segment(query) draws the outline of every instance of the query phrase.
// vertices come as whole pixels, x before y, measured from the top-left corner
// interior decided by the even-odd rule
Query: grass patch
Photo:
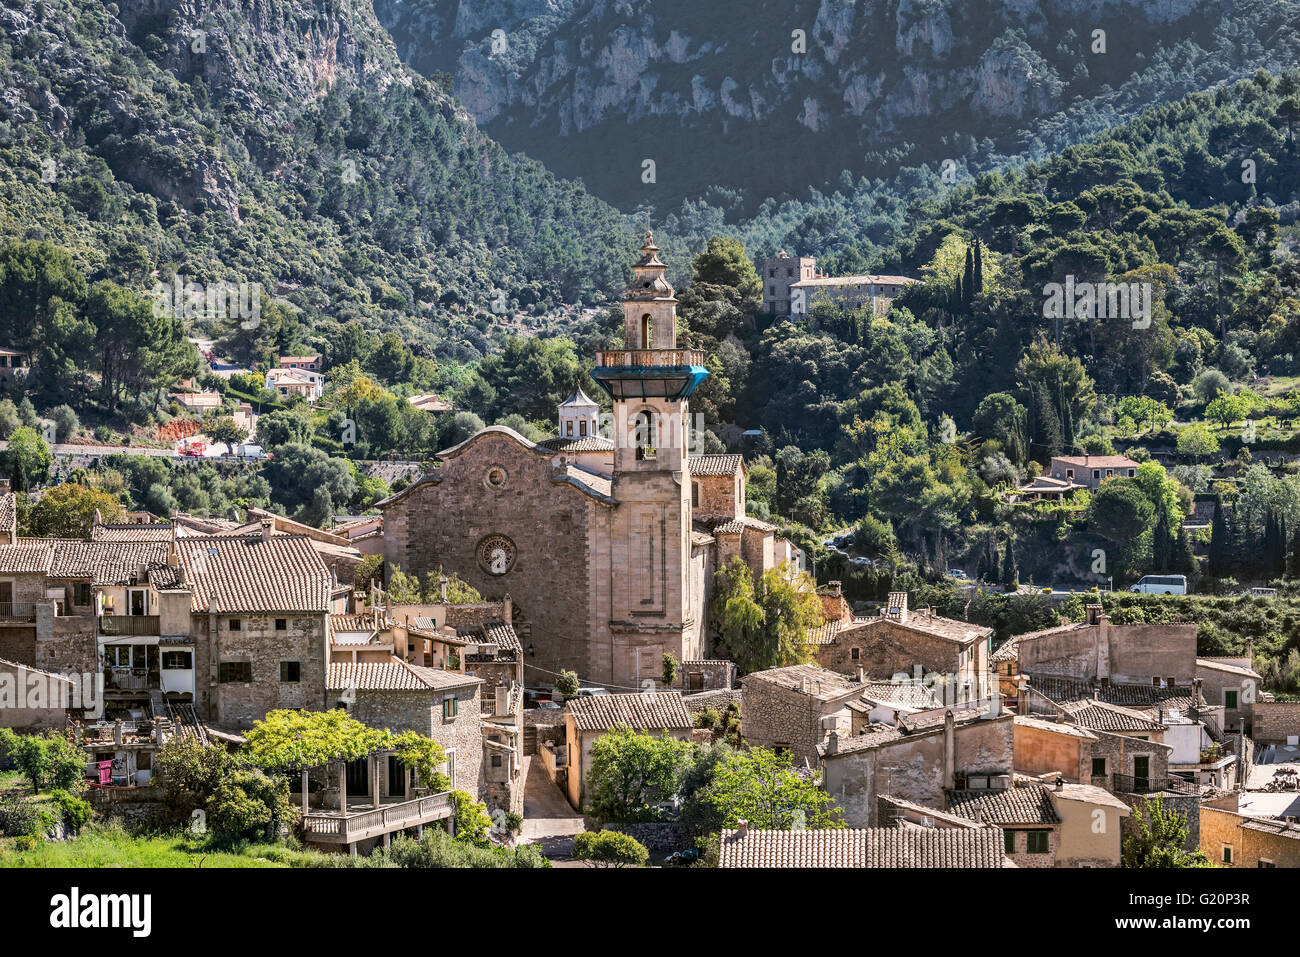
[[[118,824],[92,824],[75,840],[57,842],[40,841],[30,848],[19,850],[21,838],[0,838],[0,868],[244,868],[324,867],[341,866],[335,859],[345,856],[297,850],[282,845],[264,844],[238,846],[222,850],[178,833],[158,835],[132,835]]]

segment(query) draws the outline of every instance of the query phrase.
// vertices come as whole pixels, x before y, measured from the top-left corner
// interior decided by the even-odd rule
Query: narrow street
[[[547,775],[540,759],[536,756],[524,757],[525,768],[524,823],[519,843],[538,844],[545,855],[557,866],[582,866],[571,859],[574,836],[584,830],[583,818],[573,810],[565,796]]]

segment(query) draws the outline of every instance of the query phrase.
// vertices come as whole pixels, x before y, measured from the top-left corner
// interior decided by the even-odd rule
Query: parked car
[[[555,710],[563,710],[563,705],[552,700],[537,701],[536,706],[538,710],[546,710],[550,711]]]
[[[610,693],[607,689],[599,687],[579,687],[577,694],[578,697],[589,697],[601,695],[609,695]]]
[[[1274,599],[1278,597],[1278,591],[1276,588],[1264,587],[1252,587],[1250,590],[1250,596]]]
[[[967,576],[963,569],[949,569],[947,572],[947,576],[952,578],[961,580],[966,578]]]

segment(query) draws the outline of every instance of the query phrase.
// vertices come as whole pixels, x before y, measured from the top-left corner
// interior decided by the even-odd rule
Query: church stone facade
[[[583,682],[631,690],[659,682],[665,652],[682,661],[708,658],[707,606],[714,570],[737,554],[758,574],[787,560],[800,568],[803,556],[770,525],[744,516],[745,470],[741,455],[694,455],[689,447],[689,396],[707,375],[700,351],[677,347],[675,297],[649,233],[624,298],[626,348],[600,351],[592,375],[613,400],[612,436],[599,435],[599,405],[578,390],[558,408],[558,437],[536,444],[505,427],[490,427],[439,455],[440,465],[410,487],[380,503],[385,519],[384,555],[388,564],[421,575],[439,566],[462,577],[490,600],[509,596],[533,628],[524,656],[526,685],[549,685],[559,670],[575,670]]]

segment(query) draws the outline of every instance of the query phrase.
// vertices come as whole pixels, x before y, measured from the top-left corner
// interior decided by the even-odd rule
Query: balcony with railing
[[[35,602],[29,602],[0,602],[0,620],[28,622],[35,620]]]
[[[154,615],[100,615],[98,621],[99,635],[108,637],[160,636],[160,616]]]
[[[375,806],[348,807],[347,811],[327,810],[310,810],[302,819],[305,839],[309,842],[351,845],[356,842],[454,817],[455,812],[450,791],[397,803]]]
[[[704,355],[702,350],[682,348],[676,349],[598,350],[597,355],[597,366],[617,368],[638,367],[660,368],[667,367],[677,368],[691,366],[703,366]]]
[[[1146,794],[1168,793],[1184,795],[1199,795],[1200,790],[1199,786],[1175,775],[1159,776],[1137,776],[1117,773],[1112,775],[1112,790],[1117,793]]]

